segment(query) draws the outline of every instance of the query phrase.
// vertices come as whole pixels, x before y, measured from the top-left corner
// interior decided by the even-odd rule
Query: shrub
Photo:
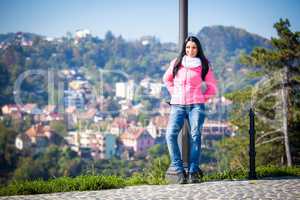
[[[256,167],[256,170],[257,178],[273,177],[292,176],[300,176],[300,168],[298,167],[288,167],[268,166],[258,166],[260,167]],[[236,180],[247,179],[248,177],[248,171],[246,170],[227,170],[227,171],[206,175],[203,177],[203,181],[220,180]]]
[[[268,177],[272,177],[289,176],[300,176],[300,168],[298,167],[286,167],[268,166],[260,166],[256,168],[257,177],[259,178]]]
[[[131,177],[126,180],[126,185],[128,186],[139,185],[144,184],[148,184],[148,181],[147,181],[145,176],[139,173],[134,173]]]

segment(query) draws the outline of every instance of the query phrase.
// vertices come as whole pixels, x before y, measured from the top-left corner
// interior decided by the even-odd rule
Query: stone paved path
[[[23,200],[36,200],[49,199],[53,200],[60,199],[82,199],[89,200],[93,199],[106,200],[161,200],[176,199],[193,200],[207,199],[211,200],[218,199],[265,199],[293,200],[300,199],[300,178],[296,179],[265,180],[235,181],[226,181],[206,182],[198,184],[176,185],[165,185],[161,186],[155,185],[151,186],[147,185],[127,187],[122,189],[118,189],[94,191],[74,192],[57,193],[21,196],[0,197],[0,200],[4,199]]]

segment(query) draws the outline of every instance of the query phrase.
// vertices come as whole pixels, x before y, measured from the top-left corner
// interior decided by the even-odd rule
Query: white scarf
[[[187,68],[192,68],[199,67],[201,64],[201,60],[197,57],[189,57],[185,55],[182,59],[182,65]]]

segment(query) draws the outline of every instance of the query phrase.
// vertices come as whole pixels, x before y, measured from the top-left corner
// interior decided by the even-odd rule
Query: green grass
[[[78,191],[97,190],[118,188],[122,188],[126,186],[129,186],[145,184],[167,184],[166,180],[160,174],[156,175],[159,177],[152,176],[148,176],[140,174],[135,174],[129,178],[123,178],[115,176],[79,176],[74,178],[66,177],[62,177],[45,181],[46,180],[24,181],[12,182],[8,185],[0,188],[0,196],[22,195],[33,194],[51,193],[58,192]],[[285,167],[268,166],[264,167],[256,167],[257,179],[268,177],[297,176],[300,177],[300,168],[294,167]],[[216,173],[203,176],[203,181],[231,180],[246,180],[248,177],[248,171],[237,170],[235,171],[225,171],[221,173]]]
[[[117,188],[121,188],[126,186],[124,179],[119,177],[113,176],[79,176],[74,178],[65,177],[61,177],[56,179],[52,179],[47,181],[42,180],[28,181],[22,181],[14,182],[0,189],[0,196],[20,195],[33,194],[37,194],[59,192],[78,191],[93,190],[110,189]]]
[[[256,171],[258,179],[259,178],[270,177],[274,177],[291,176],[299,176],[300,178],[300,167],[281,167],[271,166],[267,166],[265,167],[257,167]]]
[[[287,167],[267,166],[259,166],[261,167],[256,167],[256,174],[258,179],[266,178],[267,177],[275,177],[292,176],[296,176],[300,177],[300,168],[298,167]],[[206,175],[203,177],[203,181],[222,180],[244,180],[248,179],[248,171],[242,170],[237,170],[231,171],[233,170],[230,170],[222,172]]]

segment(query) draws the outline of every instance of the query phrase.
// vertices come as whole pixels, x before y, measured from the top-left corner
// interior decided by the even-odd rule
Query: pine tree
[[[273,80],[273,88],[280,88],[280,94],[282,102],[282,128],[286,157],[288,166],[292,166],[292,162],[289,133],[293,131],[293,123],[298,120],[299,106],[295,95],[299,89],[300,83],[299,79],[300,75],[300,32],[292,32],[290,29],[290,24],[288,19],[280,19],[279,22],[275,23],[274,27],[277,31],[279,38],[271,38],[272,49],[258,48],[254,49],[249,56],[244,55],[241,59],[242,63],[252,66],[254,66],[260,70]],[[279,82],[274,79],[274,71],[279,71],[281,75]],[[294,109],[295,105],[298,109]]]

